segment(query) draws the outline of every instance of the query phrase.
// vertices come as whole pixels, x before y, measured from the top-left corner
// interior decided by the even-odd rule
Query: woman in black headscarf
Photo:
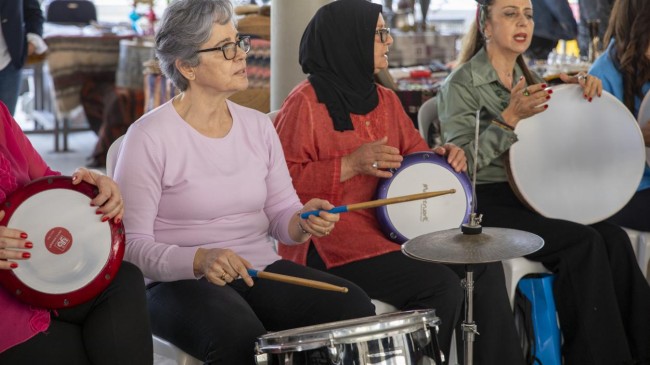
[[[387,52],[393,40],[381,14],[381,6],[364,0],[339,0],[322,7],[307,26],[300,45],[300,65],[309,78],[297,86],[287,98],[275,121],[295,188],[303,202],[318,195],[337,205],[368,201],[374,198],[380,178],[391,178],[391,169],[400,167],[403,155],[430,150],[403,109],[398,98],[392,91],[375,83],[373,74],[388,67]],[[279,245],[279,252],[285,258],[339,275],[361,286],[371,297],[390,304],[401,310],[433,308],[442,321],[438,337],[445,355],[449,355],[452,332],[459,320],[463,297],[459,276],[464,276],[464,268],[409,259],[400,252],[400,246],[389,240],[382,232],[374,210],[368,209],[342,214],[336,230],[326,237],[312,237],[311,241],[297,246]],[[475,359],[481,364],[523,364],[523,355],[517,341],[501,263],[476,266],[475,315],[480,334],[475,343]],[[466,156],[455,145],[448,144],[433,150],[444,157],[457,172],[466,170]]]

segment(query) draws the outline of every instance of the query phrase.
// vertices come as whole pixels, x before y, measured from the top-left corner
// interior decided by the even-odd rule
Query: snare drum
[[[36,180],[11,194],[1,206],[6,214],[0,225],[22,230],[28,233],[29,239],[34,245],[30,251],[31,259],[19,261],[19,267],[12,270],[0,270],[0,283],[11,293],[24,302],[43,308],[59,308],[75,306],[93,298],[106,288],[115,275],[121,264],[124,253],[124,229],[122,224],[115,224],[112,220],[101,222],[101,216],[94,213],[97,208],[90,205],[90,201],[98,192],[95,186],[84,182],[74,186],[70,177],[53,176]]]
[[[449,165],[444,157],[438,155],[431,151],[414,153],[405,156],[399,169],[391,171],[394,175],[390,178],[379,181],[377,193],[378,199],[388,198],[432,191],[455,189],[456,193],[431,198],[384,206],[377,208],[377,216],[382,230],[390,239],[400,244],[418,236],[432,232],[460,227],[462,223],[466,223],[472,208],[472,190],[470,181],[465,173],[458,173]]]
[[[563,219],[589,225],[606,219],[624,207],[634,194],[640,182],[644,169],[645,149],[639,125],[626,107],[612,95],[603,90],[602,97],[594,97],[592,103],[584,100],[582,89],[576,85],[563,85],[553,88],[553,97],[548,101],[548,110],[519,122],[514,130],[519,140],[510,147],[507,164],[510,184],[522,202],[545,217]]]
[[[267,365],[281,364],[288,365],[317,364],[340,365],[367,364],[400,365],[412,364],[435,365],[442,365],[442,357],[437,338],[437,330],[440,321],[433,310],[414,310],[416,311],[396,312],[373,316],[270,333],[258,338],[256,342],[256,361],[258,365]]]

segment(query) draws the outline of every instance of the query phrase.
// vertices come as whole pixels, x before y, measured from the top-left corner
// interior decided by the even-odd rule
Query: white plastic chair
[[[437,102],[435,97],[429,99],[423,103],[418,111],[417,117],[418,123],[418,129],[420,133],[424,140],[428,143],[428,136],[430,128],[434,127],[434,121],[438,119]]]
[[[106,159],[106,166],[107,176],[113,177],[115,167],[121,146],[122,140],[123,142],[124,134],[115,140],[108,149]]]
[[[509,297],[511,306],[514,310],[514,301],[516,289],[520,279],[529,274],[536,273],[551,273],[541,263],[529,260],[522,257],[504,260],[502,262],[504,270],[506,287]]]

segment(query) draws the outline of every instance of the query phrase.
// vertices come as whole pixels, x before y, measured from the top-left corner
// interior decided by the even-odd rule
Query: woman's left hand
[[[456,172],[467,171],[467,162],[465,154],[463,149],[451,143],[447,143],[442,146],[439,146],[433,149],[434,152],[442,156],[447,156],[447,160],[449,164],[453,167]]]
[[[578,84],[583,88],[584,98],[590,102],[595,95],[602,96],[602,81],[597,77],[581,72],[574,76],[569,76],[565,73],[560,73],[560,78],[564,83]]]
[[[72,175],[73,185],[79,184],[82,180],[98,187],[99,193],[95,198],[91,200],[91,205],[98,207],[97,214],[102,214],[102,221],[106,221],[113,218],[115,223],[119,223],[122,219],[124,211],[124,207],[122,197],[117,184],[109,177],[97,171],[84,168],[78,168]]]

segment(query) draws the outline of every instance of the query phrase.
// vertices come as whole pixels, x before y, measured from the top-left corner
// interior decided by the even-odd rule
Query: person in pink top
[[[116,163],[115,178],[123,193],[125,203],[126,257],[141,268],[148,282],[147,297],[153,333],[207,364],[253,364],[255,339],[268,332],[373,315],[374,307],[365,293],[351,282],[280,258],[275,251],[275,239],[291,244],[303,243],[312,236],[325,236],[331,233],[340,215],[325,213],[302,220],[298,215],[302,210],[331,209],[334,205],[316,198],[301,203],[292,184],[278,136],[267,115],[236,104],[226,98],[247,87],[246,54],[250,48],[249,38],[239,35],[234,25],[232,5],[226,0],[175,0],[165,11],[155,38],[155,50],[163,72],[181,92],[178,96],[142,117],[131,126],[125,136]],[[248,269],[260,270],[321,281],[350,288],[348,293],[333,292],[250,277]]]
[[[275,121],[290,172],[299,197],[304,201],[320,195],[337,206],[373,200],[380,179],[392,177],[389,168],[399,168],[404,154],[430,150],[403,109],[396,94],[374,82],[373,75],[388,66],[387,53],[393,40],[381,14],[381,6],[364,0],[340,0],[323,6],[313,17],[302,36],[299,61],[309,79],[296,86],[285,101]],[[343,277],[357,284],[372,297],[404,310],[433,308],[441,321],[438,337],[444,354],[449,355],[452,330],[458,325],[463,296],[459,278],[465,276],[464,265],[445,265],[414,260],[400,253],[400,247],[383,234],[373,208],[344,213],[331,235],[313,238],[307,243],[299,245],[279,245],[279,252],[284,258]],[[474,270],[476,276],[474,311],[480,335],[476,337],[474,356],[479,364],[524,364],[524,358],[520,347],[506,290],[502,265],[498,263],[478,265]],[[466,157],[460,148],[451,143],[433,150],[438,154],[447,156],[447,160],[458,173],[466,169]],[[462,333],[457,326],[456,333]]]
[[[146,309],[142,274],[137,267],[124,261],[114,279],[105,290],[92,300],[74,307],[52,311],[23,303],[0,285],[0,364],[130,364],[137,365],[152,364],[153,354],[150,327]],[[0,102],[0,203],[5,201],[8,196],[28,183],[38,178],[61,174],[51,170],[29,141],[4,104]],[[74,185],[84,181],[97,186],[100,192],[91,202],[97,209],[98,219],[121,221],[123,214],[123,202],[117,186],[110,178],[95,171],[79,168],[72,175]],[[30,250],[35,245],[30,240],[29,232],[13,227],[0,226],[0,270],[13,270],[32,257]],[[0,221],[5,217],[5,212],[0,209]]]

